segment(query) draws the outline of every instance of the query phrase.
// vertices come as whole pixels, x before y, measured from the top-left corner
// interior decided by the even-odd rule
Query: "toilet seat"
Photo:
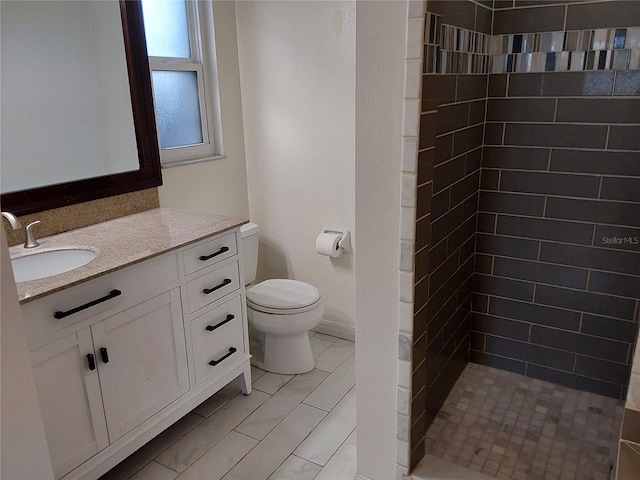
[[[313,286],[306,283],[294,280],[284,279],[271,279],[262,282],[246,290],[247,306],[254,310],[266,313],[284,315],[288,315],[306,312],[317,308],[321,300],[319,291]]]

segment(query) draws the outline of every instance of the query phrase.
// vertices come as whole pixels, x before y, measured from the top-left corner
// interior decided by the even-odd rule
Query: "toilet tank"
[[[246,285],[252,283],[256,277],[258,254],[258,248],[259,226],[254,223],[248,223],[240,226],[241,238],[241,243],[240,247],[243,260],[244,270],[244,280]]]

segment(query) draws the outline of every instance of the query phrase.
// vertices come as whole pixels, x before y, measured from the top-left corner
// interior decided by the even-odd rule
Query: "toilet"
[[[316,366],[310,344],[308,332],[320,322],[324,313],[324,305],[318,289],[311,285],[300,281],[285,279],[272,279],[253,285],[256,276],[258,249],[259,226],[253,222],[241,226],[241,244],[246,290],[246,302],[249,325],[250,343],[253,365],[266,371],[281,374],[296,374],[308,372]]]

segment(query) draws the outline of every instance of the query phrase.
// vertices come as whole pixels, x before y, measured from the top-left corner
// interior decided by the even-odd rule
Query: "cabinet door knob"
[[[105,364],[109,362],[108,351],[107,353],[107,348],[103,347],[99,349],[101,350],[100,351],[102,360]]]
[[[219,323],[213,326],[209,325],[206,326],[206,330],[209,331],[213,331],[218,328],[222,326],[235,318],[233,314],[227,314],[226,319]]]
[[[226,278],[222,283],[214,287],[207,289],[203,289],[202,292],[207,295],[233,282],[232,281],[231,279]]]
[[[230,347],[228,353],[223,356],[217,360],[210,360],[209,365],[213,366],[217,365],[237,351],[237,349],[233,347]]]
[[[95,358],[93,354],[87,354],[88,366],[90,370],[94,370],[96,369]]]
[[[199,257],[199,260],[204,261],[206,261],[217,256],[229,251],[229,247],[224,246],[220,248],[220,250],[209,255],[203,255]]]

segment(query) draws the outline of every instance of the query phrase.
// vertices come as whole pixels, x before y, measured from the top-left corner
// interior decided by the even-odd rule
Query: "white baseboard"
[[[314,331],[325,334],[348,340],[355,341],[355,328],[353,327],[322,319],[320,322],[313,330]]]

